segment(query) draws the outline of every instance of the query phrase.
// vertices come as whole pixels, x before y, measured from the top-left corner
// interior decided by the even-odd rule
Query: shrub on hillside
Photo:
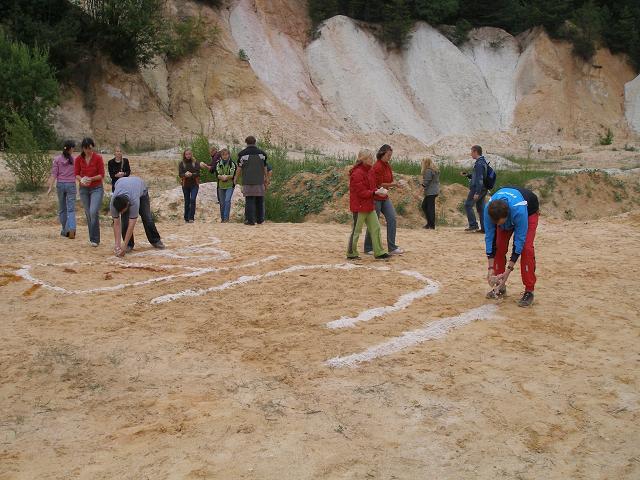
[[[107,53],[115,63],[127,69],[131,69],[151,63],[155,55],[163,51],[165,34],[167,26],[162,14],[164,4],[164,0],[84,0],[84,8],[94,22],[96,40],[101,50]]]
[[[58,84],[54,77],[54,73],[47,61],[47,51],[36,47],[32,49],[25,44],[9,40],[0,28],[0,96],[0,146],[6,142],[7,128],[13,121],[14,113],[27,122],[36,134],[36,139],[41,146],[50,145],[55,137],[53,130],[50,125],[50,111],[56,104],[58,100]]]
[[[5,154],[6,165],[15,177],[17,190],[36,190],[43,185],[50,171],[50,161],[48,153],[42,150],[33,134],[32,129],[27,120],[14,113],[6,122],[7,138],[7,148]]]
[[[176,60],[194,53],[202,43],[208,40],[212,40],[217,32],[215,29],[209,29],[201,16],[196,17],[189,17],[183,20],[169,22],[164,42],[165,42],[164,50],[169,60]]]

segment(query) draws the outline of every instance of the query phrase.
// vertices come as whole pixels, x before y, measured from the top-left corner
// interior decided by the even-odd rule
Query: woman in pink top
[[[100,236],[99,213],[104,193],[103,184],[103,179],[105,175],[104,162],[102,156],[92,150],[96,146],[93,140],[87,137],[82,140],[82,153],[75,160],[75,172],[76,178],[80,183],[80,196],[84,209],[88,227],[91,246],[96,247],[100,244]]]
[[[76,181],[73,156],[72,155],[76,143],[68,139],[64,144],[62,153],[53,159],[50,178],[48,184],[47,194],[50,194],[52,188],[55,181],[58,198],[58,214],[60,223],[62,228],[60,234],[71,239],[75,239],[76,227],[75,205],[76,197]]]

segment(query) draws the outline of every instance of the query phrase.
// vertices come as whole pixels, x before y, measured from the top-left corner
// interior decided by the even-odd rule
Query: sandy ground
[[[362,479],[471,478],[494,479],[637,479],[640,475],[638,271],[639,211],[604,220],[564,222],[542,218],[537,243],[539,281],[534,308],[522,309],[515,305],[521,289],[518,269],[510,282],[509,297],[497,304],[496,314],[453,330],[439,337],[351,367],[330,368],[327,359],[352,354],[487,304],[481,236],[450,228],[399,231],[399,243],[408,253],[383,264],[389,271],[370,270],[381,265],[366,256],[354,270],[323,268],[295,271],[165,303],[152,303],[153,298],[187,289],[214,287],[236,279],[300,265],[343,264],[347,225],[275,224],[251,227],[235,224],[161,222],[157,225],[174,258],[145,255],[150,247],[138,236],[137,256],[127,256],[121,265],[114,263],[109,225],[103,224],[103,244],[95,250],[86,245],[86,227],[79,227],[77,240],[61,239],[54,221],[0,221],[1,268],[0,437],[0,479],[141,479],[233,479]],[[372,308],[395,303],[401,295],[422,288],[425,283],[398,272],[413,270],[440,284],[439,292],[416,300],[404,309],[343,329],[329,329],[325,323]],[[71,292],[193,272],[193,267],[230,267],[107,292],[79,294],[56,292],[12,275],[25,264],[34,278]]]

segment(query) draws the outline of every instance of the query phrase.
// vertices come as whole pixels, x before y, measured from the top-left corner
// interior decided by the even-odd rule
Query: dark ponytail
[[[64,142],[62,154],[67,160],[69,165],[73,164],[73,159],[71,153],[71,149],[75,148],[76,144],[73,140],[67,140]]]

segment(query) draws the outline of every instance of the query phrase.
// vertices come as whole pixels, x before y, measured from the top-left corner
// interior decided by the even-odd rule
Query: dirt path
[[[26,225],[19,221],[1,221],[0,334],[0,479],[117,478],[375,479],[459,478],[506,479],[631,479],[640,477],[639,353],[639,262],[640,212],[605,220],[562,222],[542,219],[537,244],[539,281],[534,308],[525,311],[514,305],[520,291],[519,275],[513,275],[508,298],[498,305],[496,315],[461,326],[441,336],[350,368],[329,368],[326,360],[359,352],[486,304],[481,237],[448,227],[434,231],[401,230],[397,238],[408,253],[385,264],[390,270],[370,270],[381,265],[365,256],[359,269],[336,269],[344,260],[347,226],[268,224],[255,229],[240,225],[159,223],[159,229],[174,256],[130,255],[120,265],[110,256],[111,236],[103,224],[104,243],[96,250],[87,246],[84,226],[75,242],[60,238],[53,222]],[[439,284],[439,291],[414,300],[409,306],[348,328],[330,329],[325,323],[379,306],[393,305],[401,295],[424,288],[424,281],[397,272],[416,271]],[[152,299],[190,289],[205,289],[236,281],[242,276],[254,277],[199,295],[156,304]],[[55,286],[71,292],[141,282],[125,289],[82,294],[51,290]],[[39,288],[14,274],[26,264],[29,275],[47,284]],[[297,265],[326,265],[314,269],[262,276]],[[150,251],[140,236],[138,254]],[[203,245],[197,254],[189,245]]]

